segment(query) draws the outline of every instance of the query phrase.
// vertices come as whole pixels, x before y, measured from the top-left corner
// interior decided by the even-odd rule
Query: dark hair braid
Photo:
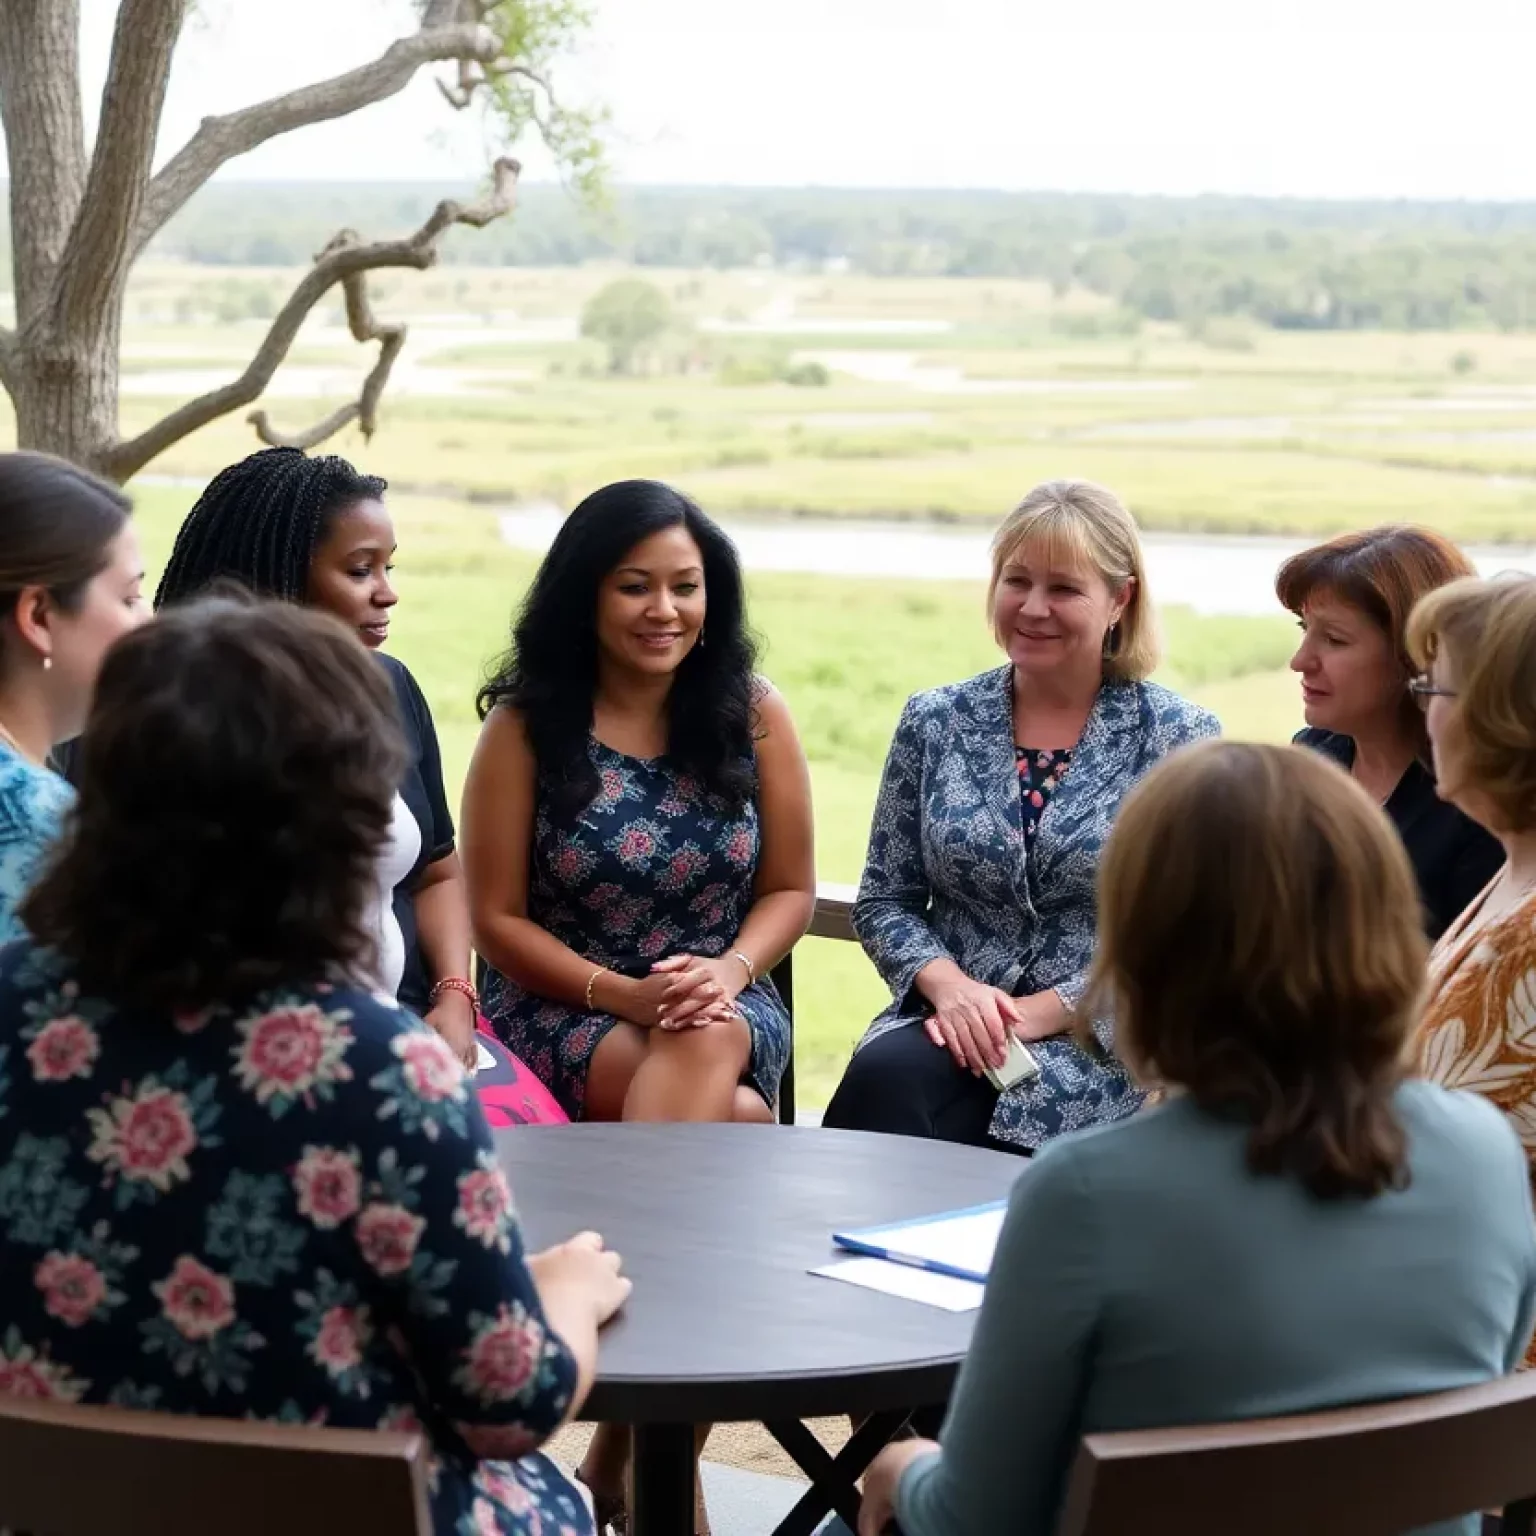
[[[296,448],[270,448],[251,455],[216,475],[185,519],[156,594],[156,609],[187,600],[224,578],[236,581],[259,595],[301,603],[305,597],[311,560],[332,516],[346,506],[383,496],[387,481],[359,473],[348,461],[336,456],[309,457]]]

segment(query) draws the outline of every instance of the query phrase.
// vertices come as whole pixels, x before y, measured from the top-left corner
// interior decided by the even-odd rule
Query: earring
[[[1119,638],[1119,625],[1118,620],[1106,631],[1102,653],[1105,658],[1113,657],[1118,650]]]
[[[701,626],[697,643],[698,648],[702,649],[705,645],[705,628]]]
[[[51,656],[45,655],[42,659],[42,666],[43,670],[51,670],[53,664]]]

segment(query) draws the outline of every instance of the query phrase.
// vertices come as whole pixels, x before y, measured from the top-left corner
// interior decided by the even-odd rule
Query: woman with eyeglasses
[[[1427,935],[1435,940],[1497,872],[1505,854],[1494,837],[1437,793],[1421,699],[1410,686],[1416,672],[1405,641],[1409,617],[1419,599],[1448,583],[1475,574],[1469,559],[1451,542],[1428,528],[1389,525],[1346,534],[1295,555],[1279,568],[1275,589],[1281,604],[1297,617],[1304,637],[1289,665],[1300,677],[1306,727],[1294,740],[1337,761],[1383,808],[1405,844],[1419,886]]]
[[[1435,592],[1414,610],[1408,632],[1410,652],[1423,671],[1414,683],[1424,701],[1439,795],[1466,813],[1496,838],[1506,861],[1447,929],[1429,957],[1429,989],[1416,1042],[1417,1065],[1425,1077],[1449,1087],[1479,1092],[1510,1119],[1536,1173],[1536,687],[1536,578],[1514,577],[1492,581],[1462,580]]]

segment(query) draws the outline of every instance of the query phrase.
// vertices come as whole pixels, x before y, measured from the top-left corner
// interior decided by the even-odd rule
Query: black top
[[[446,799],[438,742],[432,717],[424,696],[407,668],[393,657],[378,652],[394,689],[411,762],[399,791],[421,832],[421,850],[414,868],[394,889],[393,910],[404,940],[405,964],[398,996],[403,1005],[420,1015],[426,1011],[431,984],[419,949],[412,891],[427,865],[455,851],[455,830]],[[50,758],[51,765],[72,783],[78,766],[79,738],[57,748]]]
[[[632,1298],[603,1335],[596,1382],[582,1412],[589,1421],[696,1423],[874,1412],[945,1400],[979,1314],[952,1313],[809,1273],[850,1256],[832,1245],[831,1232],[1005,1201],[1021,1167],[1011,1154],[914,1138],[808,1127],[697,1124],[607,1123],[493,1131],[499,1164],[514,1189],[525,1242],[530,1253],[584,1228],[600,1231],[635,1282]]]
[[[1020,782],[1021,809],[1026,854],[1033,846],[1045,808],[1068,772],[1074,749],[1034,749],[1021,745],[1015,745],[1015,760]]]
[[[402,1004],[420,1015],[426,1011],[431,984],[419,947],[413,893],[422,872],[430,864],[455,852],[455,827],[446,800],[438,741],[427,701],[407,668],[394,657],[377,653],[394,688],[411,760],[399,791],[421,832],[421,851],[412,870],[394,889],[393,910],[404,940],[405,963],[398,995]]]
[[[1409,853],[1425,908],[1425,927],[1430,939],[1437,939],[1502,867],[1505,855],[1499,841],[1454,806],[1438,798],[1432,773],[1415,759],[1383,805]],[[1356,751],[1352,737],[1308,727],[1293,739],[1350,768]]]

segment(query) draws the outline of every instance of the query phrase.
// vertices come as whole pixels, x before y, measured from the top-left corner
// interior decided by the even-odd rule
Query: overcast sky
[[[602,0],[590,46],[560,72],[568,95],[606,100],[615,115],[613,158],[621,180],[651,183],[993,187],[1181,193],[1212,191],[1308,195],[1536,198],[1536,0],[1080,0],[1074,7],[1059,0]],[[408,0],[201,0],[205,17],[188,28],[171,85],[161,152],[168,153],[207,112],[224,111],[374,56],[410,14]],[[451,113],[426,78],[399,97],[353,118],[282,138],[240,161],[229,174],[267,178],[410,179],[477,177],[490,152],[474,120]],[[117,0],[85,0],[87,70],[100,81]],[[527,149],[529,175],[548,174],[547,161]]]

